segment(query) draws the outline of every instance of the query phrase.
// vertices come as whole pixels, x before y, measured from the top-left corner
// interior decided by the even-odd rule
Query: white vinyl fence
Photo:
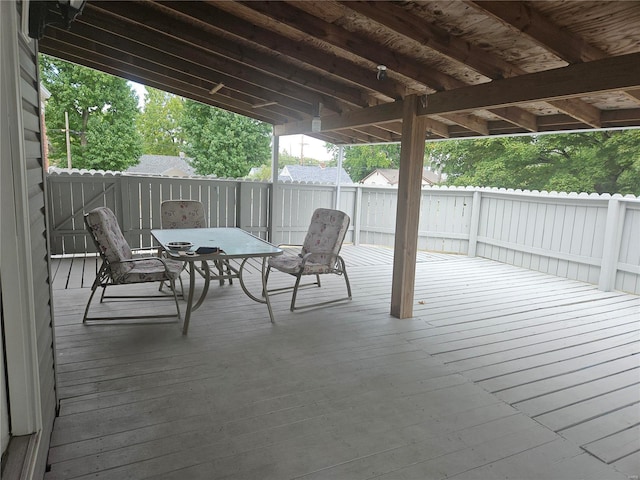
[[[478,256],[546,273],[596,284],[603,290],[619,290],[640,294],[640,200],[633,196],[570,194],[489,189],[432,187],[423,189],[419,225],[418,250]],[[160,202],[169,199],[195,199],[204,202],[210,226],[237,226],[274,243],[301,244],[313,210],[322,207],[338,208],[348,213],[352,220],[346,241],[356,244],[368,244],[393,247],[398,189],[357,185],[341,186],[339,194],[335,185],[296,183],[278,183],[274,188],[270,183],[200,178],[149,177],[90,172],[48,174],[49,211],[51,254],[81,253],[94,250],[83,225],[83,213],[99,205],[109,206],[116,214],[126,237],[133,249],[153,247],[150,229],[160,227]]]

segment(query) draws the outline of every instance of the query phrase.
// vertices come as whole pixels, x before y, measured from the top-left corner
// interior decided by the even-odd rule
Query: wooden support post
[[[417,252],[418,228],[421,194],[421,182],[425,147],[426,117],[417,117],[418,97],[414,95],[404,98],[403,119],[396,222],[393,273],[391,303],[391,315],[398,318],[410,318],[413,314],[413,304],[415,285],[415,275]]]
[[[269,196],[267,236],[267,240],[271,242],[275,242],[275,239],[278,234],[276,231],[276,224],[275,219],[277,214],[276,210],[279,206],[277,199],[279,193],[278,188],[279,158],[279,136],[275,135],[275,128],[273,135],[272,154],[271,188],[271,192]]]

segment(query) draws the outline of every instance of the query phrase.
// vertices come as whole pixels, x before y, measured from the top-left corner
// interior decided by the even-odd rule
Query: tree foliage
[[[441,164],[449,185],[498,187],[520,189],[574,192],[635,194],[640,196],[640,130],[620,130],[577,133],[450,141],[427,144],[427,151],[432,161]]]
[[[271,158],[271,126],[265,123],[186,99],[182,124],[186,141],[185,149],[187,154],[192,158],[192,165],[198,174],[237,178],[246,176],[252,167],[258,167],[269,163]]]
[[[343,166],[349,174],[353,181],[357,183],[377,168],[399,168],[400,160],[400,144],[385,144],[383,145],[372,145],[354,146],[346,147],[344,150]],[[334,158],[337,158],[338,146],[331,146],[330,150]]]
[[[138,119],[138,128],[143,140],[143,149],[145,154],[166,155],[177,156],[185,144],[181,125],[184,105],[184,98],[146,86],[146,92],[144,100],[144,108]]]
[[[65,112],[68,112],[72,163],[72,167],[112,170],[123,170],[137,163],[142,152],[141,140],[134,123],[138,114],[138,97],[125,80],[84,67],[41,54],[40,59],[42,81],[51,94],[46,104],[45,117],[48,138],[51,144],[49,152],[49,160],[52,165],[67,165],[67,156],[65,132]]]

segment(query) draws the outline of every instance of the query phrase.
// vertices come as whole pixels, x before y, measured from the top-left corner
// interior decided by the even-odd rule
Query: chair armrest
[[[144,257],[136,258],[125,260],[123,260],[119,262],[114,262],[117,263],[133,263],[145,260],[154,260],[160,262],[163,266],[166,272],[169,273],[169,271],[168,267],[164,258],[155,256],[146,256]]]
[[[306,264],[306,263],[310,256],[314,254],[315,253],[309,252],[308,253],[304,255],[305,256],[300,255],[302,259],[300,266],[303,269]],[[335,264],[340,257],[339,255],[331,254],[327,254],[331,260],[331,261],[326,263],[329,265],[335,265]]]

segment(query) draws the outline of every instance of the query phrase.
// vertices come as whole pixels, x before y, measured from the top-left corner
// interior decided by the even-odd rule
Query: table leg
[[[262,287],[264,299],[258,298],[251,293],[247,288],[244,282],[243,276],[244,268],[246,263],[249,258],[245,258],[242,262],[239,269],[238,276],[240,283],[241,287],[246,295],[253,300],[259,303],[266,303],[268,310],[271,322],[274,323],[274,316],[270,302],[269,296],[266,287],[266,283],[267,257],[263,257],[262,264],[262,269],[261,273],[262,281]]]
[[[182,333],[184,335],[186,335],[188,331],[194,293],[195,279],[195,266],[193,262],[189,262],[189,290],[187,300],[187,304],[185,316]]]
[[[267,264],[267,257],[263,257],[262,264],[262,284],[265,301],[267,305],[271,323],[274,323],[274,316],[271,305],[269,297],[269,293],[267,287],[267,280],[266,276]]]
[[[194,306],[193,301],[195,286],[195,277],[196,269],[195,262],[189,262],[189,290],[187,298],[187,305],[183,327],[182,334],[186,335],[188,331],[191,312],[199,307],[202,303],[208,291],[210,281],[209,268],[206,262],[203,262],[203,269],[205,272],[204,278],[205,282],[202,293]]]

